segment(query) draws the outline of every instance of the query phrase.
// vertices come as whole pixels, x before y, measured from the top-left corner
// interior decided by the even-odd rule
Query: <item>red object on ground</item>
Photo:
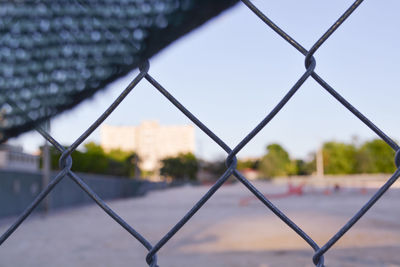
[[[277,199],[295,195],[299,196],[303,195],[303,189],[305,185],[305,183],[304,182],[298,185],[293,185],[293,184],[289,182],[288,184],[288,188],[287,192],[282,193],[268,194],[269,195],[264,194],[264,196],[268,199]],[[257,198],[254,196],[249,196],[251,197],[242,198],[239,203],[240,206],[247,206],[250,202],[252,200]]]

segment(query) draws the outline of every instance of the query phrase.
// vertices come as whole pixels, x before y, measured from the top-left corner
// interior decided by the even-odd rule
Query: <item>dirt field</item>
[[[251,197],[250,193],[240,183],[223,187],[209,201],[158,254],[159,267],[180,267],[186,266],[197,267],[210,266],[227,267],[252,266],[256,267],[313,266],[312,259],[313,251],[307,244],[258,201]],[[145,262],[146,250],[100,209],[95,205],[55,212],[46,217],[34,216],[24,223],[0,248],[0,266],[26,267],[37,266],[77,267],[98,266],[108,267],[147,266]],[[391,267],[400,266],[400,189],[391,189],[325,256],[326,267],[375,266],[384,266]],[[368,199],[376,189],[344,189],[338,192],[329,194],[320,188],[308,188],[303,195],[284,195],[287,190],[286,185],[273,185],[269,183],[258,182],[254,184],[320,245],[327,241]],[[146,197],[133,199],[108,202],[117,213],[154,244],[178,221],[207,190],[206,186],[192,187],[183,187],[150,193]],[[0,221],[0,229],[3,234],[11,220]]]

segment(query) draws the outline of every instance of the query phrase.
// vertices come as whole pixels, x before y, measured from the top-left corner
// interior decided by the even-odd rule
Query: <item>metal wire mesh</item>
[[[327,242],[321,246],[317,244],[314,240],[258,190],[254,185],[236,169],[237,161],[236,156],[239,151],[267,125],[301,87],[306,80],[310,78],[314,79],[318,84],[358,118],[396,151],[395,162],[399,169],[400,161],[399,146],[336,91],[315,72],[316,61],[313,55],[331,35],[359,6],[364,1],[360,0],[355,1],[333,25],[314,44],[308,51],[270,20],[249,0],[242,0],[243,3],[269,27],[305,56],[305,72],[273,109],[255,128],[232,149],[219,137],[196,117],[153,77],[149,73],[150,66],[148,60],[139,67],[140,72],[129,85],[103,114],[67,149],[62,146],[49,134],[38,126],[37,131],[57,149],[62,153],[59,163],[61,170],[7,231],[0,238],[0,246],[10,236],[62,179],[69,177],[83,190],[112,218],[147,249],[148,253],[145,260],[149,266],[153,267],[157,266],[157,253],[192,217],[213,195],[228,179],[232,175],[246,187],[260,201],[296,233],[314,250],[313,263],[319,267],[324,266],[324,255],[384,194],[400,175],[400,169],[396,170],[388,180],[354,216]],[[72,161],[71,154],[115,109],[133,89],[136,85],[146,79],[157,90],[163,95],[180,111],[185,115],[227,153],[226,162],[226,169],[224,173],[216,182],[170,231],[156,243],[152,244],[110,208],[106,204],[78,175],[71,171]],[[17,110],[20,110],[17,104],[9,100],[8,104]]]
[[[71,1],[57,0],[24,0],[20,1],[0,1],[0,85],[2,92],[0,96],[0,142],[33,128],[36,124],[56,115],[65,110],[73,107],[119,77],[138,67],[140,62],[149,58],[175,40],[217,15],[237,2],[237,0],[148,0],[144,1],[130,0],[75,0]],[[12,109],[7,106],[5,95],[19,105],[20,110]],[[24,113],[29,114],[30,120],[25,120]]]

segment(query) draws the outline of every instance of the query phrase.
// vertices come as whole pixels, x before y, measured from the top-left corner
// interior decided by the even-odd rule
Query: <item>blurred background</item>
[[[70,7],[59,1],[5,1],[0,3],[0,31],[4,34],[0,39],[1,130],[0,161],[0,228],[3,232],[59,171],[60,153],[32,128],[36,125],[43,127],[63,146],[68,147],[98,118],[139,73],[137,67],[144,58],[151,57],[149,73],[205,125],[233,148],[267,115],[305,71],[304,57],[269,28],[244,5],[235,1],[163,1],[131,1],[75,1]],[[396,152],[313,80],[309,78],[284,108],[238,155],[237,169],[321,245],[328,241],[396,171],[394,160]],[[178,221],[225,171],[226,153],[177,109],[149,83],[143,79],[109,117],[72,154],[72,170],[80,175],[98,195],[154,244]],[[159,266],[213,265],[218,266],[312,266],[313,250],[244,188],[232,176],[210,201],[160,252]],[[400,3],[392,0],[384,2],[368,1],[362,4],[315,54],[317,65],[315,71],[353,105],[396,142],[400,133],[397,112],[400,58],[397,13]],[[0,247],[0,266],[115,266],[144,265],[146,251],[96,207],[88,196],[69,179],[64,179],[40,205],[33,216]],[[327,266],[400,266],[399,247],[398,182],[383,198],[326,256]],[[254,1],[254,4],[278,25],[307,49],[329,28],[353,1]],[[17,102],[19,110],[7,103],[7,98]],[[36,123],[25,120],[22,114],[28,114]],[[35,108],[37,101],[45,105],[46,109]],[[143,22],[134,22],[138,13]],[[27,91],[30,81],[36,85]],[[211,10],[207,15],[197,10]],[[31,19],[33,31],[27,25]],[[49,73],[43,70],[53,65]]]

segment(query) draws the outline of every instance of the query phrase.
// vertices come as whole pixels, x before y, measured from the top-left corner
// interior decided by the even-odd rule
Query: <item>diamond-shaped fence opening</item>
[[[399,167],[400,159],[399,146],[373,123],[344,98],[320,76],[315,72],[316,60],[313,55],[325,42],[359,6],[363,0],[356,0],[314,44],[309,51],[280,28],[264,14],[249,0],[240,1],[245,5],[269,27],[273,30],[305,57],[305,71],[293,86],[289,88],[286,94],[255,128],[234,147],[229,147],[226,143],[195,116],[150,74],[151,68],[146,58],[150,56],[152,52],[141,54],[140,62],[142,62],[139,68],[140,72],[105,112],[68,148],[64,148],[43,129],[36,126],[36,130],[56,148],[62,155],[60,159],[60,171],[6,232],[0,238],[0,246],[17,229],[39,204],[54,188],[63,179],[71,179],[84,191],[117,223],[123,227],[128,233],[145,247],[148,251],[147,258],[143,259],[148,265],[153,267],[157,266],[157,252],[166,245],[169,241],[215,193],[232,175],[261,202],[308,244],[314,252],[313,261],[316,266],[324,266],[324,255],[368,211],[400,176],[400,172],[398,168],[387,181],[342,228],[324,244],[318,244],[304,231],[255,187],[246,177],[236,169],[237,160],[236,156],[280,111],[301,88],[304,82],[309,79],[313,79],[325,90],[373,131],[396,152],[395,161],[397,167]],[[209,189],[175,226],[157,242],[152,244],[140,233],[117,214],[75,173],[70,169],[73,163],[70,155],[105,120],[135,87],[144,80],[148,82],[210,138],[226,152],[226,169],[224,173]],[[36,125],[36,121],[46,117],[26,109],[26,105],[18,99],[17,95],[10,93],[10,95],[2,94],[2,100],[10,106],[4,111],[6,117],[16,116],[14,124]],[[111,21],[99,21],[94,24],[100,29],[104,29],[103,23],[114,23]],[[93,12],[95,18],[97,9],[82,7],[82,12]],[[132,39],[128,36],[118,40],[120,45]],[[112,39],[116,37],[110,32],[104,32],[105,36]],[[144,38],[140,33],[136,33],[135,38],[139,39]],[[43,22],[41,26],[45,29],[50,26]],[[55,77],[61,79],[62,74],[55,73]],[[122,56],[127,52],[120,46]],[[90,38],[97,39],[101,37],[95,34]],[[177,1],[170,1],[172,9]],[[159,18],[158,22],[162,27],[163,19]],[[108,70],[96,70],[104,74]],[[88,1],[89,5],[96,5],[92,1]],[[50,113],[42,113],[53,115],[50,104]],[[93,87],[96,88],[104,83],[102,82]],[[127,72],[123,69],[118,75]],[[69,38],[81,38],[78,36],[73,36]],[[137,3],[145,3],[145,1],[137,1]],[[120,1],[126,4],[130,1]],[[68,103],[60,106],[67,107]],[[44,58],[52,55],[43,55]],[[35,106],[34,102],[29,104]]]

